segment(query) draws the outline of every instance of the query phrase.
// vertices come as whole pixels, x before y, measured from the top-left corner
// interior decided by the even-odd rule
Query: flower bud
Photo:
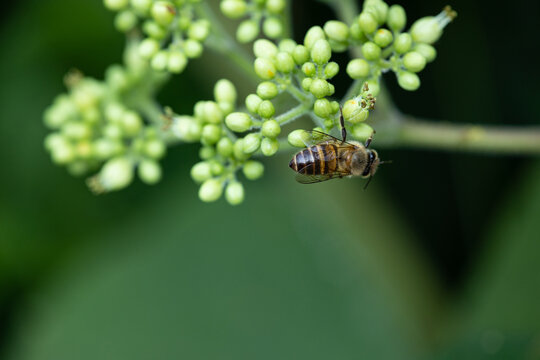
[[[138,175],[141,180],[145,183],[149,185],[155,184],[160,181],[162,176],[162,172],[161,167],[158,162],[151,160],[142,160],[138,166]]]
[[[188,58],[197,58],[201,56],[203,51],[203,47],[201,43],[201,42],[198,41],[193,39],[186,39],[183,44],[183,50],[185,54]]]
[[[259,178],[263,175],[264,171],[264,167],[262,163],[258,162],[259,161],[250,160],[245,163],[243,167],[243,172],[245,176],[248,180],[255,180]]]
[[[314,104],[314,113],[318,116],[322,118],[327,118],[332,112],[332,107],[329,100],[328,100],[324,98],[322,99],[317,99]]]
[[[188,37],[191,39],[196,40],[201,42],[205,40],[208,36],[210,31],[210,25],[208,21],[206,20],[198,20],[196,21],[191,23],[188,30]]]
[[[276,57],[275,65],[278,70],[283,73],[288,73],[292,72],[295,66],[295,63],[293,58],[289,53],[285,52],[279,52]]]
[[[234,142],[233,150],[234,158],[241,161],[248,159],[250,155],[244,152],[244,140],[242,137],[241,139],[237,139],[235,143]]]
[[[292,56],[293,54],[293,58],[297,65],[301,65],[305,63],[309,60],[309,52],[307,48],[305,46],[301,45],[297,45],[294,50]]]
[[[246,98],[245,103],[248,110],[252,113],[257,113],[259,107],[263,100],[258,96],[255,94],[249,94]]]
[[[243,0],[225,0],[220,2],[220,8],[223,14],[228,17],[232,19],[237,19],[244,16],[247,10],[247,3]]]
[[[118,13],[115,17],[114,23],[116,28],[120,31],[123,32],[127,32],[133,29],[137,24],[137,17],[135,13],[129,10],[125,10],[123,11]]]
[[[313,81],[313,79],[309,77],[307,77],[303,79],[301,83],[302,89],[305,91],[309,91],[309,89]]]
[[[221,127],[217,125],[213,124],[208,124],[203,127],[201,140],[202,140],[204,144],[211,145],[212,145],[218,142],[221,136]]]
[[[230,205],[236,205],[241,204],[244,200],[244,190],[243,186],[240,182],[236,181],[231,181],[227,186],[225,192],[225,197],[227,201]]]
[[[153,4],[151,10],[151,14],[154,20],[159,24],[163,26],[167,26],[172,23],[176,14],[176,10],[175,6],[171,3],[167,1],[158,1]]]
[[[204,146],[200,148],[199,153],[199,157],[204,160],[208,160],[213,158],[214,156],[215,158],[215,151],[213,147],[211,146]]]
[[[278,94],[278,89],[275,83],[268,81],[264,81],[259,84],[256,91],[258,96],[261,98],[266,100],[271,99],[277,96]]]
[[[190,142],[199,140],[202,132],[202,128],[200,124],[192,117],[188,116],[180,116],[174,118],[173,123],[171,127],[173,134],[182,140]]]
[[[339,71],[339,65],[335,62],[329,62],[325,67],[324,71],[326,79],[330,79],[337,75],[337,74]]]
[[[143,126],[143,121],[139,114],[133,111],[127,111],[123,113],[121,121],[121,125],[125,134],[129,137],[137,135],[141,130]]]
[[[147,39],[142,40],[138,47],[139,55],[144,58],[146,59],[150,59],[152,57],[159,51],[160,45],[158,41],[150,38],[145,38]]]
[[[352,135],[356,138],[360,140],[366,140],[372,135],[374,131],[373,128],[365,123],[357,123],[359,124],[355,124],[352,128]]]
[[[311,62],[307,62],[302,65],[302,70],[305,75],[309,77],[314,76],[316,72],[316,66]]]
[[[328,38],[338,42],[343,42],[347,41],[349,33],[349,29],[347,25],[340,21],[331,20],[326,22],[324,26],[324,30]]]
[[[152,57],[151,62],[151,66],[153,70],[158,71],[165,71],[167,67],[169,55],[169,51],[165,50],[160,50],[162,51],[159,51]]]
[[[358,19],[358,23],[360,27],[360,28],[364,34],[370,34],[372,33],[377,29],[378,25],[376,18],[369,12],[363,12],[359,15]]]
[[[424,17],[414,22],[410,30],[412,38],[415,42],[421,43],[432,44],[438,40],[442,34],[444,27],[456,17],[457,13],[448,6],[435,17],[432,16]]]
[[[75,160],[76,156],[75,150],[68,141],[64,140],[65,141],[58,141],[54,142],[51,146],[51,153],[52,161],[57,164],[62,165],[70,163]]]
[[[268,120],[263,123],[261,131],[261,134],[266,137],[273,138],[277,137],[280,133],[281,132],[281,128],[278,122],[277,121],[272,119],[273,120]]]
[[[104,0],[104,4],[106,8],[110,10],[115,11],[121,10],[127,7],[129,3],[129,0]]]
[[[315,42],[311,49],[311,53],[310,54],[313,61],[317,64],[322,65],[327,63],[331,57],[332,53],[330,45],[327,40],[321,39]]]
[[[292,54],[294,50],[297,45],[295,41],[291,39],[284,39],[280,41],[278,47],[281,52],[285,52],[292,55]]]
[[[374,40],[375,44],[383,48],[391,44],[393,40],[393,36],[391,32],[386,29],[382,28],[377,30],[374,36]]]
[[[212,173],[210,163],[206,161],[202,161],[195,164],[191,169],[190,174],[193,180],[198,183],[201,183],[211,178],[212,177]]]
[[[147,15],[149,12],[151,8],[152,4],[152,0],[131,0],[130,2],[132,7],[138,14],[143,15]]]
[[[257,22],[252,20],[244,20],[239,26],[237,30],[236,35],[237,40],[241,43],[247,43],[252,41],[258,36],[259,32],[259,27]]]
[[[237,96],[236,89],[232,82],[226,79],[222,79],[215,83],[214,90],[214,97],[218,103],[220,102],[235,103]]]
[[[151,139],[146,142],[144,150],[146,155],[154,159],[159,159],[163,157],[165,155],[166,149],[165,143],[161,140],[157,139]]]
[[[275,110],[274,106],[271,101],[267,100],[263,100],[265,101],[262,101],[258,108],[258,113],[261,117],[266,118],[270,118],[275,114]]]
[[[263,23],[263,27],[262,28],[265,35],[270,38],[275,39],[281,36],[283,32],[283,26],[281,22],[277,17],[272,16],[266,18]]]
[[[275,139],[268,138],[264,138],[261,142],[261,152],[266,156],[271,156],[275,154],[278,151],[279,147],[279,142]]]
[[[244,137],[243,146],[243,151],[247,154],[251,154],[258,150],[260,146],[261,142],[261,138],[259,134],[254,133],[250,133],[252,134],[249,134]]]
[[[321,39],[326,39],[325,33],[324,33],[323,29],[319,26],[312,26],[307,32],[304,39],[304,44],[307,49],[311,50],[311,49],[316,42]]]
[[[397,32],[401,31],[405,27],[407,18],[406,19],[406,14],[404,8],[400,5],[395,4],[390,7],[388,11],[387,22],[388,26],[392,31]]]
[[[266,0],[265,5],[269,13],[274,14],[278,14],[283,12],[285,8],[286,4],[285,0]]]
[[[412,44],[412,38],[410,34],[406,33],[402,33],[396,37],[396,39],[394,42],[394,47],[395,51],[399,54],[403,54],[407,52],[410,48]]]
[[[378,80],[379,79],[371,79],[367,81],[367,82],[369,90],[368,93],[373,94],[371,95],[376,96],[379,94],[380,90],[380,86]]]
[[[354,124],[365,121],[368,118],[369,112],[366,108],[361,107],[357,100],[353,99],[347,101],[344,105],[342,110],[343,114],[344,120]]]
[[[133,181],[133,164],[131,160],[125,157],[116,157],[106,162],[102,168],[98,175],[98,183],[102,191],[112,191],[121,189],[126,187]]]
[[[213,202],[217,200],[221,197],[223,190],[223,186],[222,182],[216,179],[207,179],[201,186],[198,194],[200,199],[205,202]]]
[[[202,118],[206,121],[213,124],[218,124],[222,122],[223,118],[223,113],[221,109],[217,103],[212,101],[205,101],[204,103],[203,101],[202,112]]]
[[[251,126],[252,122],[250,117],[248,114],[240,112],[235,112],[228,115],[225,119],[225,123],[229,129],[235,132],[244,132],[248,130]]]
[[[427,62],[431,62],[435,59],[437,54],[436,50],[433,46],[426,44],[422,43],[418,43],[414,45],[414,51],[418,52],[419,53],[425,58]]]
[[[169,53],[167,65],[167,69],[172,73],[180,74],[185,68],[187,64],[187,59],[185,55],[182,51],[178,50],[169,51]]]
[[[366,60],[362,59],[352,59],[348,64],[346,70],[347,74],[353,79],[359,79],[364,78],[368,76],[370,72],[370,66],[368,62]]]
[[[320,79],[314,79],[311,84],[309,91],[317,98],[322,98],[330,94],[330,89],[329,84],[326,80]]]
[[[426,64],[426,59],[419,53],[415,51],[412,51],[407,53],[403,56],[403,64],[406,69],[413,72],[417,72],[422,71]]]
[[[293,131],[288,135],[288,140],[289,144],[295,147],[305,147],[309,139],[309,133],[302,129],[298,129]]]
[[[381,48],[374,43],[372,42],[366,42],[366,43],[362,45],[362,53],[367,61],[371,60],[371,61],[380,59],[381,53]]]
[[[166,29],[155,22],[156,21],[150,20],[146,20],[143,25],[143,29],[144,33],[148,35],[151,38],[155,40],[160,40],[164,39],[167,35],[168,34],[167,29]]]
[[[402,88],[409,91],[413,91],[419,88],[420,84],[420,80],[418,76],[414,73],[406,71],[402,71],[397,73],[398,83]]]
[[[256,58],[256,59],[254,63],[254,68],[255,72],[261,79],[265,80],[269,80],[275,77],[276,71],[275,65],[274,64],[271,60],[264,58]]]
[[[231,140],[227,137],[222,137],[218,142],[216,146],[216,149],[219,154],[224,157],[228,157],[232,154],[233,150],[233,144]]]
[[[276,45],[272,42],[266,39],[259,39],[254,42],[253,46],[253,50],[255,57],[260,58],[272,59],[273,58],[277,55],[278,51],[278,49]]]

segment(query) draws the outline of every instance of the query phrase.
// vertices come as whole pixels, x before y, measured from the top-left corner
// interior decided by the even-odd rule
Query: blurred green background
[[[382,157],[394,163],[381,169],[365,193],[362,180],[335,181],[313,186],[299,186],[287,166],[290,153],[267,160],[264,180],[246,183],[246,203],[232,208],[223,201],[211,205],[200,203],[188,170],[197,160],[197,146],[185,145],[170,150],[164,163],[165,179],[153,188],[138,183],[121,192],[96,197],[87,190],[84,183],[52,164],[43,146],[42,112],[63,89],[62,77],[70,68],[78,68],[87,75],[101,78],[107,65],[120,61],[124,37],[113,29],[113,14],[105,10],[100,0],[30,0],[3,4],[0,27],[0,264],[0,359],[56,359],[540,359],[540,163],[538,159],[476,154],[449,153],[404,149],[378,149]],[[456,0],[450,3],[460,14],[437,45],[439,58],[422,72],[422,88],[412,94],[398,89],[391,77],[387,82],[395,103],[406,113],[448,121],[484,124],[539,124],[539,68],[533,55],[538,49],[539,3],[522,0],[484,3]],[[232,78],[245,94],[254,89],[247,79],[227,67],[210,51],[164,89],[159,99],[179,112],[189,113],[197,100],[212,98],[212,84],[221,77]],[[333,16],[323,5],[311,0],[294,1],[295,31],[297,41],[311,25],[322,24]],[[410,19],[437,13],[447,2],[415,1],[404,3]],[[335,87],[345,92],[345,76]]]

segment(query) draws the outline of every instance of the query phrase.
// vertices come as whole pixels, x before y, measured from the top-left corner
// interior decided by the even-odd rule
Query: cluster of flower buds
[[[259,35],[262,22],[262,30],[265,36],[272,39],[277,39],[283,36],[283,16],[286,5],[286,0],[222,0],[220,4],[221,11],[226,16],[232,19],[238,19],[248,17],[240,23],[237,29],[236,36],[237,40],[242,43],[248,43],[254,41]]]
[[[175,73],[181,73],[185,68],[189,59],[199,57],[203,51],[203,43],[209,34],[211,24],[205,19],[197,19],[193,5],[201,0],[174,0],[168,1],[146,0],[104,0],[105,6],[109,9],[118,12],[115,19],[115,25],[119,31],[128,32],[140,26],[146,37],[139,43],[139,52],[142,57],[148,60],[154,70]]]
[[[232,132],[244,133],[252,128],[253,122],[248,114],[240,112],[235,112],[237,94],[234,85],[228,80],[222,79],[217,82],[214,88],[214,101],[200,101],[195,104],[193,116],[182,115],[173,117],[170,131],[176,138],[188,142],[200,142],[202,146],[199,153],[202,160],[194,165],[191,170],[191,176],[195,182],[200,183],[199,196],[202,201],[211,202],[218,200],[224,193],[227,201],[233,205],[240,204],[244,199],[244,191],[242,183],[237,179],[237,173],[240,169],[248,180],[254,180],[260,178],[264,170],[262,163],[250,159],[251,155],[255,153],[261,146],[260,134],[251,133],[242,138],[237,136]]]
[[[88,184],[94,192],[99,193],[121,189],[131,184],[136,169],[140,179],[147,184],[156,184],[161,178],[161,167],[157,161],[165,155],[166,146],[155,126],[147,125],[137,110],[128,107],[121,99],[117,90],[120,69],[115,66],[108,70],[107,82],[102,82],[77,75],[68,77],[69,92],[58,96],[50,107],[45,111],[44,120],[46,125],[54,131],[45,138],[45,146],[55,163],[67,166],[68,171],[74,175],[85,175],[96,172],[101,167],[100,171],[88,180]],[[127,76],[124,70],[122,74]]]

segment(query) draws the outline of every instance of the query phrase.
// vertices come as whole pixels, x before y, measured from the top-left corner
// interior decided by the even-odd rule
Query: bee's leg
[[[368,148],[372,141],[374,134],[376,133],[375,131],[375,129],[367,140],[366,139],[365,147]]]
[[[342,108],[340,105],[340,124],[342,137],[342,141],[343,143],[346,142],[347,131],[346,130],[344,122],[344,118],[342,112]]]

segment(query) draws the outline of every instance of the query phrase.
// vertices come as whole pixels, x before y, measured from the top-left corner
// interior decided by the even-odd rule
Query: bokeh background
[[[189,169],[197,160],[197,147],[191,144],[170,149],[164,164],[165,178],[154,188],[137,183],[120,192],[96,197],[87,190],[83,180],[70,177],[65,170],[53,165],[43,147],[42,112],[63,89],[62,76],[73,67],[100,79],[107,65],[121,61],[123,38],[112,26],[113,15],[97,0],[29,0],[3,4],[0,26],[0,307],[0,358],[8,360],[88,359],[540,359],[540,162],[538,158],[440,152],[418,149],[378,149],[381,156],[394,162],[381,169],[366,192],[361,180],[335,181],[313,186],[298,185],[287,166],[290,153],[267,160],[264,179],[246,184],[246,202],[237,208],[223,202],[204,204],[197,199],[197,186],[190,180]],[[438,59],[422,72],[422,87],[412,94],[398,89],[393,78],[386,79],[395,104],[405,113],[460,123],[531,125],[540,123],[538,48],[539,3],[530,1],[484,2],[454,0],[450,3],[460,14],[438,43]],[[249,81],[223,64],[216,54],[208,52],[162,90],[159,99],[179,112],[190,113],[195,101],[212,97],[212,84],[221,77],[234,78],[244,96],[254,89]],[[326,7],[312,0],[294,0],[296,40],[301,40],[306,29],[334,17]],[[410,20],[438,12],[447,2],[418,0],[403,2]]]

